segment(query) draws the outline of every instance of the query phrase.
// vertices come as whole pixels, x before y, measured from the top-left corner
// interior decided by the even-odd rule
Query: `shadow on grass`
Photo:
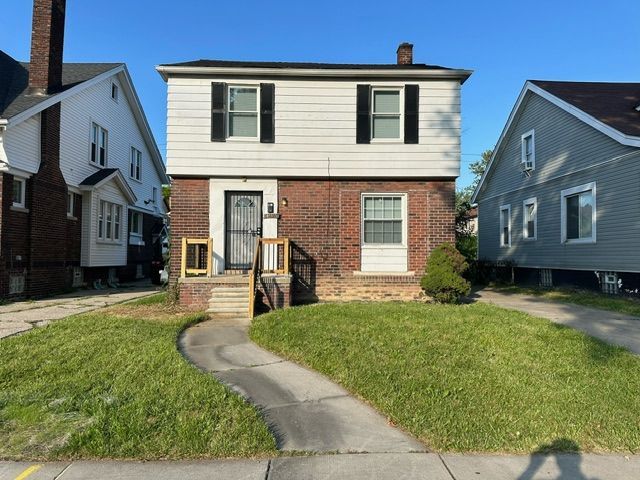
[[[600,480],[595,477],[587,477],[582,471],[581,463],[582,459],[579,446],[575,441],[565,438],[559,438],[548,444],[541,445],[531,456],[529,465],[523,473],[519,476],[517,480],[532,480],[543,466],[549,457],[554,457],[559,470],[559,475],[553,480]]]

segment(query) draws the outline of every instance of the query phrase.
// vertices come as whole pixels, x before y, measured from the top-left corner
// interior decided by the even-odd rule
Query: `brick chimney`
[[[408,43],[404,42],[399,45],[397,52],[397,65],[409,65],[413,64],[413,44]]]
[[[31,93],[43,95],[58,91],[62,85],[62,70],[65,14],[66,0],[34,0],[30,65],[29,70],[29,88]]]

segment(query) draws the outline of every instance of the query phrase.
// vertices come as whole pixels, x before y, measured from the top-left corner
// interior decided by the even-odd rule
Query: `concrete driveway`
[[[140,282],[128,285],[118,289],[97,290],[85,290],[40,300],[15,302],[0,306],[0,339],[29,330],[35,327],[43,326],[53,321],[77,314],[86,312],[149,295],[158,292],[158,287],[152,285],[148,282]]]
[[[473,299],[497,305],[504,308],[518,310],[529,314],[533,316],[545,318],[557,323],[576,329],[611,344],[624,347],[636,354],[640,354],[640,318],[619,313],[571,304],[550,301],[537,296],[511,293],[486,288],[478,291],[471,295]]]

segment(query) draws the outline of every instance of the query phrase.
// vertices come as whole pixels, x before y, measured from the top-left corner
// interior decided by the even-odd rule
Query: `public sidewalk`
[[[249,460],[131,462],[113,461],[43,463],[0,462],[0,480],[83,480],[87,479],[126,480],[241,480],[303,480],[307,479],[394,480],[417,479],[442,480],[628,480],[640,478],[640,456],[604,455],[572,455],[568,454],[521,456],[442,455],[425,453],[401,453],[379,454],[340,454],[334,455],[282,457],[273,459]]]

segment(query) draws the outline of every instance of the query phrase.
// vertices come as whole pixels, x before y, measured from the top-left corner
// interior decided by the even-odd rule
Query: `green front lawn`
[[[410,303],[317,305],[278,311],[255,319],[251,331],[252,339],[266,348],[322,372],[377,408],[398,425],[439,451],[530,452],[548,449],[564,450],[637,452],[640,447],[640,360],[623,349],[610,346],[574,330],[553,324],[546,320],[484,304],[453,306]]]
[[[177,335],[187,326],[202,319],[202,315],[181,311],[165,303],[164,296],[159,295],[128,304],[59,321],[23,335],[0,340],[0,459],[119,458],[151,459],[273,455],[275,451],[275,442],[256,410],[208,375],[189,365],[176,348]]]
[[[575,304],[607,310],[629,315],[640,316],[640,300],[635,298],[609,295],[600,292],[583,290],[559,288],[548,289],[531,287],[505,286],[496,286],[495,289],[501,292],[521,294],[538,296],[548,300]]]

